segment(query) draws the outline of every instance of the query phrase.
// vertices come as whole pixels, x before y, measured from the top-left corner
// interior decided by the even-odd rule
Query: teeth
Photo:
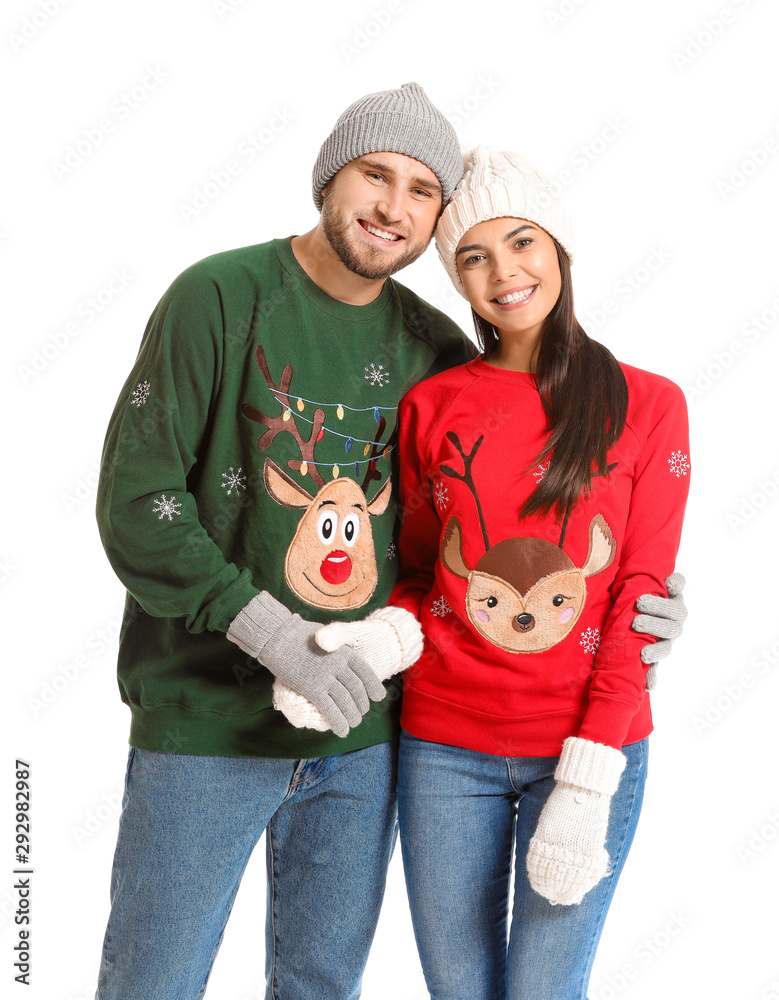
[[[368,231],[374,235],[387,241],[397,241],[400,237],[397,235],[391,234],[385,231],[377,229],[366,222],[367,223],[363,223],[364,227]]]
[[[520,292],[516,292],[505,296],[499,297],[495,300],[500,304],[509,304],[527,299],[535,289],[536,285],[531,287]]]

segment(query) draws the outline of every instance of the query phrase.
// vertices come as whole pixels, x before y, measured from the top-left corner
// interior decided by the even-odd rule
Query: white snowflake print
[[[439,617],[443,617],[449,613],[452,609],[448,604],[443,596],[442,596],[431,605],[431,610],[433,614]]]
[[[181,511],[177,509],[181,507],[182,503],[177,503],[174,495],[168,499],[164,493],[160,498],[153,501],[157,505],[153,509],[153,513],[158,513],[161,521],[166,515],[171,522],[174,515],[181,516]]]
[[[579,644],[583,646],[586,653],[596,653],[600,644],[601,638],[599,629],[588,627],[585,631],[581,633],[581,638]]]
[[[669,464],[669,472],[679,478],[682,476],[687,476],[687,473],[690,468],[688,457],[679,450],[672,453],[671,457],[667,460]]]
[[[435,484],[434,493],[434,498],[436,504],[440,510],[445,510],[449,502],[448,488],[444,486],[441,482]]]
[[[236,470],[230,465],[228,473],[222,473],[222,478],[226,481],[221,484],[222,488],[226,488],[228,497],[234,491],[239,492],[241,489],[246,490],[245,480],[247,475],[241,475],[242,471],[241,466]]]
[[[385,370],[382,364],[377,365],[373,364],[364,368],[366,373],[364,377],[373,386],[385,386],[389,380],[389,373]]]
[[[132,393],[131,404],[139,408],[146,403],[149,397],[151,387],[148,381],[138,382],[138,384]]]
[[[544,478],[551,464],[551,460],[544,464],[539,464],[537,470],[533,472],[537,484],[539,484]]]
[[[394,538],[391,538],[389,544],[386,555],[386,559],[393,560],[395,557],[397,552]]]

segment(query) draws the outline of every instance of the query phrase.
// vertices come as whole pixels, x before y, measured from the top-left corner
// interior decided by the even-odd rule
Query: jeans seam
[[[592,930],[585,969],[586,973],[586,978],[582,985],[580,1000],[587,1000],[589,981],[602,928],[613,900],[613,892],[608,900],[604,900],[598,915],[598,920]],[[635,806],[638,784],[637,779],[633,784],[632,795],[628,812],[628,817],[632,816]],[[643,766],[645,743],[641,742],[640,757],[636,771],[636,775],[640,774]],[[618,852],[620,856],[624,845],[626,832],[629,824],[625,823],[622,829],[622,834]],[[612,871],[607,874],[608,879],[612,877]]]
[[[276,862],[272,830],[273,816],[266,826],[266,834],[271,857],[271,862],[269,875],[271,883],[270,888],[272,903],[270,914],[273,946],[272,951],[270,983],[272,997],[276,1000],[277,994],[276,971],[277,967],[276,932],[276,887],[275,868]]]

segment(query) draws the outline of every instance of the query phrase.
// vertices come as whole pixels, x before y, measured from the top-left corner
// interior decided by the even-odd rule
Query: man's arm
[[[220,631],[315,703],[338,735],[345,735],[369,708],[369,699],[380,700],[386,693],[364,662],[350,649],[327,654],[313,642],[313,632],[320,626],[302,620],[253,584],[251,569],[229,562],[199,520],[196,498],[188,489],[188,479],[207,440],[211,409],[218,393],[225,357],[219,290],[210,278],[191,268],[175,280],[154,311],[145,332],[138,358],[116,404],[105,441],[97,503],[97,518],[104,547],[114,570],[144,611],[157,618],[183,618],[190,632]]]

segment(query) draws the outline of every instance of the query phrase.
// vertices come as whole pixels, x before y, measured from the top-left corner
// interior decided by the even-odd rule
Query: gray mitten
[[[636,601],[636,608],[640,612],[632,622],[632,629],[657,637],[658,642],[644,646],[641,651],[641,658],[643,662],[650,665],[646,680],[646,686],[649,691],[655,687],[657,662],[670,654],[673,642],[682,634],[684,622],[688,614],[683,598],[683,591],[686,584],[685,577],[676,571],[665,580],[668,598],[651,595],[643,595]]]
[[[276,677],[314,704],[337,736],[345,737],[351,727],[357,726],[370,706],[370,700],[379,701],[385,697],[386,689],[365,661],[351,647],[345,646],[327,653],[316,643],[315,636],[322,624],[309,622],[294,614],[264,590],[249,602],[231,623],[226,636],[245,652],[257,658]]]

